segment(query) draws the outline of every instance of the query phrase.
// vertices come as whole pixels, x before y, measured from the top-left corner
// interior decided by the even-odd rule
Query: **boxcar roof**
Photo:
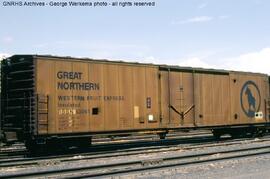
[[[186,67],[174,65],[158,64],[149,63],[133,62],[129,62],[120,60],[118,61],[114,60],[100,59],[95,59],[83,57],[60,56],[46,55],[34,55],[28,54],[30,55],[14,55],[8,58],[39,58],[50,59],[61,60],[82,61],[89,62],[89,61],[101,63],[108,63],[132,65],[146,66],[150,66],[157,67],[161,70],[169,71],[174,71],[193,72],[200,73],[219,74],[239,73],[245,74],[264,75],[269,75],[262,73],[246,72],[240,71],[236,71],[220,69],[210,69],[204,68],[190,67]]]

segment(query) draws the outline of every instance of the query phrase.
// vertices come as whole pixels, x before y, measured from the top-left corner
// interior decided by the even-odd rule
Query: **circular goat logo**
[[[240,98],[241,104],[242,109],[247,116],[252,118],[255,116],[255,112],[258,112],[260,108],[261,98],[259,89],[256,84],[252,81],[247,81],[243,86],[241,90]]]

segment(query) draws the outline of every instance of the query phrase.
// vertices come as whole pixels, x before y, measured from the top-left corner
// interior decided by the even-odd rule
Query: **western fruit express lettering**
[[[83,73],[81,72],[72,72],[62,71],[58,71],[57,74],[57,79],[62,80],[63,80],[65,81],[58,81],[57,84],[57,89],[60,90],[99,90],[100,86],[99,87],[99,83],[87,82],[77,82],[77,79],[78,80],[82,80]],[[64,80],[76,80],[76,81],[74,81],[70,82]]]

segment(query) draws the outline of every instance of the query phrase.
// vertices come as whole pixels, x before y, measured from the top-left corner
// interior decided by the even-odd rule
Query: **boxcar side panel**
[[[88,105],[90,110],[89,119],[89,127],[90,131],[101,131],[105,130],[104,126],[105,121],[104,120],[105,113],[104,108],[104,100],[101,100],[101,99],[104,95],[104,88],[102,84],[104,84],[103,64],[88,63],[88,67],[89,67],[88,71],[89,77],[89,81],[95,82],[99,82],[100,86],[99,90],[95,90],[91,91],[88,92]],[[93,113],[93,110],[97,109],[96,113]],[[84,64],[87,65],[87,63]]]
[[[183,72],[162,72],[163,75],[166,75],[161,79],[162,81],[162,85],[165,85],[165,87],[162,87],[161,92],[162,90],[162,98],[168,98],[163,105],[162,109],[166,115],[167,118],[171,118],[168,121],[170,127],[189,127],[194,126],[194,114],[195,110],[194,97],[194,88],[193,73]],[[183,113],[183,116],[179,115]],[[170,109],[168,106],[171,105]]]
[[[143,67],[133,67],[133,101],[134,121],[134,125],[133,125],[135,129],[141,129],[146,127],[147,120],[146,115],[146,97],[145,99],[146,93],[146,78],[145,80],[146,69]]]
[[[186,73],[182,72],[181,74],[180,93],[180,99],[182,99],[181,110],[182,111],[185,113],[184,118],[181,124],[182,125],[186,127],[190,127],[194,126],[195,105],[194,102],[194,74],[192,73]]]
[[[222,112],[223,116],[221,119],[221,124],[225,125],[231,121],[231,107],[230,94],[231,96],[230,87],[230,77],[228,76],[224,76],[221,80],[221,94],[218,92],[219,93],[216,95],[221,95],[221,100],[222,104],[223,104],[221,108],[222,108]],[[219,80],[218,78],[217,80]]]
[[[119,117],[119,129],[125,130],[126,129],[133,129],[134,120],[133,122],[134,111],[133,108],[134,108],[133,103],[133,72],[132,74],[133,69],[132,67],[126,66],[119,66],[119,92],[120,96],[123,96],[123,100],[120,100],[119,109],[120,116]]]
[[[230,97],[231,105],[231,120],[230,124],[237,124],[241,116],[240,111],[240,93],[239,76],[237,74],[231,73],[230,76],[230,91],[231,99]]]
[[[160,71],[160,79],[161,93],[160,91],[161,97],[161,115],[162,119],[161,124],[162,127],[168,127],[170,115],[169,113],[170,113],[169,105],[170,103],[169,86],[169,82],[168,78],[169,76],[169,72],[167,71]]]
[[[203,91],[202,95],[201,97],[203,102],[204,110],[202,111],[203,117],[203,121],[204,125],[211,124],[214,120],[213,102],[214,99],[212,98],[214,97],[213,94],[214,94],[213,87],[212,75],[204,74],[202,74],[203,78],[202,77],[203,83],[203,87],[202,85]]]
[[[44,124],[44,116],[39,114],[40,126],[39,134],[44,134],[48,132],[49,134],[80,133],[85,132],[126,130],[159,128],[160,113],[159,108],[159,101],[158,68],[150,66],[135,66],[123,64],[104,63],[75,61],[76,60],[52,59],[41,58],[37,60],[37,81],[38,79],[37,92],[40,95],[49,95],[48,126],[48,130]]]
[[[229,88],[229,75],[203,74],[196,74],[195,81],[196,88],[195,89],[195,96],[196,124],[199,126],[209,126],[224,125],[228,124],[229,120],[228,111],[229,113],[230,104],[229,97],[230,93]]]
[[[181,112],[181,105],[182,101],[180,93],[180,73],[178,72],[170,72],[169,74],[169,78],[170,98],[170,105],[175,108],[178,112]],[[176,112],[170,108],[170,126],[176,127],[180,126],[181,118],[180,120],[180,115]]]
[[[199,74],[195,73],[194,76],[194,95],[195,107],[194,105],[195,113],[195,124],[198,126],[203,125],[203,109],[204,111],[203,101],[201,97],[201,93],[202,94],[204,89],[203,88],[203,82],[202,78],[203,76]]]
[[[77,103],[73,100],[72,95],[73,97],[73,91],[68,88],[69,87],[66,88],[65,84],[69,84],[72,83],[72,79],[62,76],[64,71],[65,72],[72,72],[73,65],[72,62],[68,61],[64,63],[58,62],[60,61],[55,61],[55,66],[54,77],[56,81],[56,83],[51,86],[49,97],[50,95],[56,102],[51,104],[49,100],[49,105],[56,105],[54,106],[57,110],[55,112],[54,118],[50,119],[51,120],[55,120],[56,129],[55,133],[68,133],[73,132],[73,121],[74,123],[73,115],[73,111],[74,107],[70,105]],[[46,80],[46,76],[44,76],[44,80]],[[48,81],[46,82],[50,83],[52,82]]]
[[[159,126],[160,119],[159,112],[159,107],[158,100],[159,102],[158,89],[158,69],[156,68],[146,67],[145,75],[146,81],[146,96],[145,100],[146,106],[146,115],[148,116],[145,116],[147,120],[147,128],[158,128]]]
[[[86,90],[72,90],[73,102],[71,103],[76,104],[80,107],[72,107],[72,114],[70,115],[72,119],[73,125],[72,132],[85,132],[89,131],[89,120],[91,117],[91,112],[92,112],[88,105],[88,103],[87,96],[88,96],[90,92]],[[74,72],[78,72],[82,73],[79,79],[76,78],[71,81],[74,83],[80,83],[81,81],[88,82],[90,81],[88,71],[89,73],[89,65],[85,64],[77,63],[72,62],[72,71]],[[83,110],[78,110],[78,108],[85,109]]]
[[[213,75],[212,78],[212,100],[213,110],[212,112],[213,116],[212,121],[209,121],[209,123],[211,123],[214,125],[226,125],[228,122],[229,124],[230,119],[228,114],[230,106],[230,101],[228,100],[230,96],[229,89],[229,76],[227,75]]]
[[[39,126],[38,124],[39,134],[55,134],[107,131],[149,129],[186,127],[203,126],[213,126],[237,124],[259,123],[269,121],[267,105],[269,95],[268,76],[248,73],[232,72],[228,74],[202,73],[177,71],[159,71],[157,66],[135,65],[107,62],[85,61],[58,59],[42,58],[37,60],[36,76],[37,82],[37,92],[41,98],[40,104],[38,104]],[[48,97],[48,109],[46,114],[46,103],[42,103],[47,95]],[[185,114],[183,119],[181,114]]]
[[[56,110],[54,107],[56,102],[52,96],[49,96],[50,93],[55,91],[54,90],[55,78],[54,76],[55,66],[53,61],[52,61],[45,63],[43,62],[45,61],[37,61],[36,63],[38,71],[36,78],[38,85],[36,85],[38,93],[44,96],[47,96],[48,94],[48,102],[53,105],[48,105],[47,127],[46,125],[47,130],[42,129],[41,126],[38,126],[38,131],[40,134],[44,134],[48,133],[55,132],[56,128],[55,120],[51,120],[55,118]],[[40,120],[44,120],[44,116],[42,114],[42,117],[40,117],[38,122],[39,124],[42,123]],[[45,79],[43,78],[46,77]]]
[[[104,77],[103,75],[104,81],[103,85],[104,91],[104,98],[105,124],[105,130],[115,130],[119,129],[119,99],[115,100],[114,97],[116,97],[120,96],[119,91],[118,68],[118,66],[116,65],[104,64]]]
[[[258,123],[263,122],[268,122],[268,113],[266,109],[267,108],[266,103],[269,94],[267,86],[267,77],[260,75],[251,74],[245,73],[241,73],[233,72],[230,77],[231,89],[232,114],[231,112],[232,120],[232,124]]]

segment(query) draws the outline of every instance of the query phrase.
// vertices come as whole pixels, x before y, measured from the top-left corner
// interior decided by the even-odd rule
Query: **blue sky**
[[[223,68],[227,69],[262,72],[270,74],[270,35],[270,0],[264,0],[144,0],[157,2],[155,7],[101,7],[97,8],[85,7],[67,8],[55,7],[3,7],[2,0],[0,6],[0,19],[1,23],[0,34],[0,53],[9,55],[16,54],[47,54],[63,56],[88,57],[93,58],[145,62],[191,66],[197,66],[209,68]],[[108,2],[112,0],[103,0]]]

